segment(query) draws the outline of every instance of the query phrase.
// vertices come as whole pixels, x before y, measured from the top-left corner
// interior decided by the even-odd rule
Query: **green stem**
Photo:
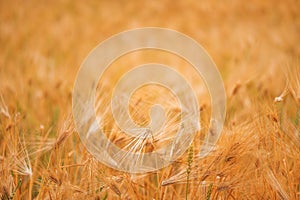
[[[21,185],[22,184],[22,180],[20,178],[17,185],[15,188],[9,198],[9,200],[12,200],[14,197],[16,192]]]
[[[193,146],[191,146],[189,150],[188,157],[188,161],[187,176],[186,191],[186,200],[188,200],[188,196],[189,182],[190,175],[191,169],[191,165],[193,161]]]
[[[298,108],[296,114],[295,122],[295,126],[298,127],[299,121],[299,119],[300,115],[299,117],[300,113],[300,108]]]
[[[213,184],[211,183],[209,186],[207,194],[206,200],[210,200],[210,199],[212,192],[212,188]]]

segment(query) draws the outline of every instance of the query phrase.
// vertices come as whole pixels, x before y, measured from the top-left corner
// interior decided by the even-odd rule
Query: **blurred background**
[[[205,48],[219,68],[228,89],[238,82],[244,80],[267,76],[267,74],[277,73],[279,80],[281,74],[276,68],[294,64],[299,62],[300,47],[299,43],[300,19],[299,12],[300,4],[298,0],[276,1],[267,0],[247,2],[234,0],[216,1],[143,1],[90,1],[86,2],[61,0],[55,1],[0,1],[0,41],[1,45],[0,54],[0,88],[7,98],[18,105],[18,109],[28,111],[28,117],[39,119],[39,123],[50,124],[49,111],[55,115],[60,111],[70,109],[70,95],[77,71],[84,59],[93,48],[101,42],[114,34],[130,29],[151,26],[169,28],[179,31],[193,38]],[[284,89],[284,85],[278,89],[277,93]],[[46,95],[46,99],[40,98]],[[47,109],[47,113],[42,112]]]

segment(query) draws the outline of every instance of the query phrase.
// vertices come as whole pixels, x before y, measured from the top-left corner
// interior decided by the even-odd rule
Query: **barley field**
[[[213,1],[172,1],[168,0],[158,1],[73,1],[67,0],[45,1],[30,0],[26,1],[16,0],[5,1],[1,0],[0,5],[0,195],[2,200],[15,199],[148,199],[152,200],[189,199],[300,199],[300,11],[300,0],[277,1],[269,0],[239,1],[235,0]],[[100,162],[85,148],[74,125],[72,113],[72,92],[77,73],[83,61],[94,47],[109,37],[122,31],[143,27],[159,27],[172,29],[188,35],[204,47],[216,64],[223,80],[227,98],[226,118],[222,134],[213,150],[204,159],[198,156],[204,136],[208,130],[211,113],[210,97],[201,77],[196,76],[191,66],[182,59],[169,53],[152,50],[133,52],[116,60],[105,73],[104,78],[99,80],[97,94],[97,101],[108,102],[115,84],[122,74],[138,64],[149,62],[163,63],[172,66],[188,79],[196,91],[199,105],[201,128],[186,152],[169,166],[150,173],[132,174],[110,168]],[[130,111],[135,122],[142,126],[149,124],[149,102],[158,102],[168,108],[168,128],[164,134],[152,140],[136,144],[138,148],[130,147],[130,138],[117,129],[114,120],[102,103],[97,108],[97,113],[103,115],[105,134],[115,144],[130,151],[151,152],[167,144],[174,137],[179,110],[178,103],[172,94],[159,87],[154,85],[135,92],[130,101]]]

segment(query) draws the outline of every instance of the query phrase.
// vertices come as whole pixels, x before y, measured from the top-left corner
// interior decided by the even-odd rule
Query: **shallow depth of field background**
[[[2,199],[193,199],[300,199],[300,59],[300,1],[294,0],[279,1],[271,0],[237,1],[233,0],[217,1],[89,1],[12,1],[0,1],[0,180],[0,195]],[[206,133],[210,115],[210,107],[209,96],[199,93],[202,129],[188,151],[172,165],[154,173],[133,175],[111,169],[98,162],[86,150],[82,144],[72,122],[72,90],[77,71],[84,59],[92,49],[102,41],[115,34],[126,30],[148,26],[170,28],[186,34],[194,39],[204,47],[218,66],[223,79],[227,95],[227,114],[223,133],[214,151],[206,158],[200,160],[197,156],[201,143],[198,138]],[[108,80],[115,80],[127,67],[139,64],[141,60],[150,62],[152,59],[173,65],[196,85],[201,85],[193,75],[192,70],[181,60],[167,54],[154,52],[147,52],[130,55],[117,61],[107,73]],[[144,112],[134,117],[142,125],[150,120],[142,105],[138,109]],[[137,99],[146,97],[142,94],[137,94]],[[153,92],[154,96],[159,96],[159,92]],[[105,87],[110,88],[110,82]]]

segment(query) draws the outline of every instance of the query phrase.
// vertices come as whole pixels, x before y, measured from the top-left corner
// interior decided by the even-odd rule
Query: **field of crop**
[[[0,199],[157,199],[300,199],[300,0],[275,1],[269,0],[240,1],[236,0],[213,1],[173,1],[169,0],[157,1],[80,1],[60,0],[54,1],[20,0],[1,1],[0,4]],[[208,130],[211,112],[211,101],[201,78],[196,76],[191,66],[182,59],[168,53],[152,50],[131,53],[116,60],[105,73],[104,78],[99,81],[96,99],[106,103],[117,80],[122,74],[138,64],[151,62],[164,63],[173,67],[189,80],[197,93],[201,117],[201,129],[184,155],[167,167],[151,173],[132,174],[112,169],[99,162],[86,149],[81,141],[74,125],[72,113],[72,92],[77,73],[82,62],[94,47],[109,37],[122,31],[143,27],[160,27],[174,29],[191,37],[205,48],[217,65],[223,80],[227,97],[226,119],[221,136],[212,152],[203,158],[198,157],[203,137]],[[165,133],[149,141],[137,142],[135,147],[130,146],[131,138],[119,131],[112,117],[108,112],[105,105],[96,103],[97,113],[103,115],[105,132],[110,141],[129,151],[151,152],[167,144],[172,139],[177,128],[178,105],[172,94],[155,84],[136,91],[131,98],[129,110],[137,124],[144,126],[150,122],[149,113],[150,102],[157,102],[168,108],[168,126]]]

